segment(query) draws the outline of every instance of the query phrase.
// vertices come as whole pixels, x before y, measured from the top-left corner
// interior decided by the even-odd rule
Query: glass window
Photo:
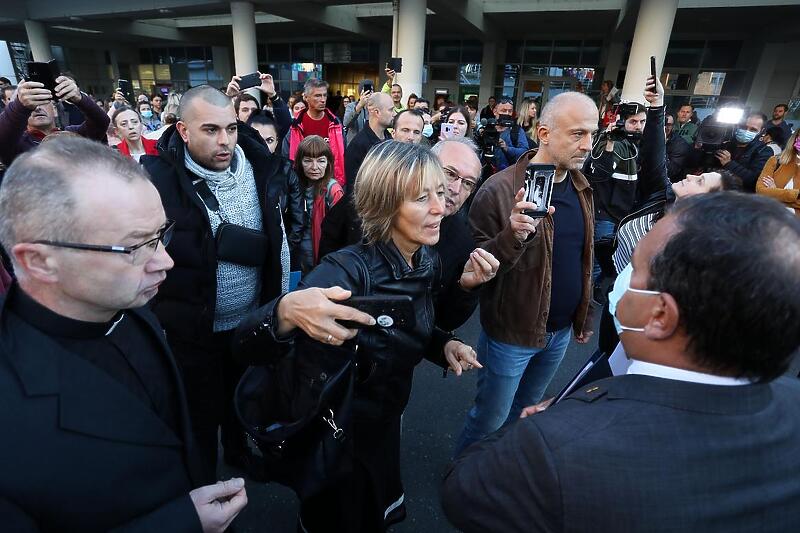
[[[461,65],[460,69],[459,82],[460,85],[480,85],[481,77],[481,63],[471,63],[469,64]]]
[[[666,91],[689,91],[692,78],[691,74],[683,73],[671,73],[667,72],[662,77],[662,82]]]
[[[506,48],[506,63],[522,63],[523,59],[524,44],[523,41],[508,41]]]
[[[170,65],[168,64],[161,65],[160,63],[155,66],[155,78],[160,81],[171,81],[172,77],[170,70]]]
[[[167,48],[154,48],[152,52],[153,63],[160,64],[168,64],[170,61],[169,53]]]
[[[186,49],[187,61],[192,62],[205,62],[205,56],[204,51],[202,47],[189,47]]]
[[[138,78],[143,78],[141,79],[147,78],[152,79],[155,77],[153,65],[149,64],[145,65],[143,64],[138,66]]]
[[[266,45],[262,44],[258,44],[257,47],[257,62],[260,64],[266,63],[267,59],[267,56]]]
[[[700,64],[700,57],[703,51],[704,45],[704,41],[670,41],[664,63],[664,67],[698,67]]]
[[[707,41],[702,63],[702,67],[725,68],[735,68],[742,45],[742,41]]]
[[[520,69],[518,65],[505,65],[502,78],[504,87],[516,87]]]
[[[314,47],[314,43],[293,43],[291,46],[291,57],[293,62],[314,62],[315,56]]]
[[[169,66],[169,69],[171,73],[171,78],[167,79],[157,75],[157,78],[161,81],[188,80],[189,78],[187,63],[182,63]]]
[[[181,63],[186,62],[186,49],[182,47],[171,47],[169,49],[170,63]]]
[[[581,64],[591,66],[598,65],[600,62],[601,53],[603,42],[600,40],[588,40],[583,42],[583,46],[581,56]]]
[[[350,43],[350,61],[355,62],[360,62],[365,63],[369,62],[369,58],[370,50],[369,43],[363,42],[357,43]]]
[[[453,41],[430,41],[430,62],[460,62],[460,41],[455,40]]]
[[[526,41],[524,55],[524,63],[529,64],[550,64],[551,56],[552,41]]]
[[[713,72],[707,71],[699,73],[695,86],[694,93],[698,95],[711,95],[716,96],[720,95],[725,79],[726,73],[722,72]]]
[[[577,65],[580,60],[581,41],[568,41],[556,41],[553,50],[552,63],[557,64],[568,64]]]
[[[152,63],[151,54],[151,50],[147,48],[144,48],[139,50],[139,62],[145,64],[147,64]]]
[[[461,61],[464,63],[480,63],[482,60],[483,47],[480,41],[466,40],[462,42],[461,55]]]
[[[290,45],[286,43],[273,43],[267,45],[268,49],[268,57],[270,61],[289,62],[291,59]]]

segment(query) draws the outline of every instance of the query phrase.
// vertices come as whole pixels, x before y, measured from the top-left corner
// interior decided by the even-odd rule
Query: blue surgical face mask
[[[433,133],[433,126],[430,124],[425,124],[422,130],[422,135],[427,138],[429,138]]]
[[[619,335],[624,331],[643,332],[645,328],[630,327],[622,325],[618,319],[616,313],[617,307],[619,302],[627,291],[649,295],[659,295],[660,291],[654,291],[638,289],[634,289],[630,287],[631,276],[633,271],[632,265],[629,263],[617,277],[612,290],[608,295],[609,311],[613,319],[617,334]]]
[[[735,137],[736,141],[742,144],[747,144],[751,142],[755,139],[758,134],[758,132],[749,131],[741,128],[737,128],[735,132]]]
[[[145,110],[141,112],[141,116],[146,119],[152,118],[153,114],[154,113],[150,110]]]

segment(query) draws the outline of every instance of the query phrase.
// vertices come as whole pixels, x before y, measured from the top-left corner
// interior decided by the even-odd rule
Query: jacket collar
[[[306,108],[301,111],[296,118],[293,119],[291,125],[297,127],[301,127],[303,117],[307,114],[308,109]],[[332,124],[339,124],[340,122],[337,116],[335,115],[326,107],[324,113]]]
[[[626,375],[608,379],[608,400],[626,399],[661,405],[680,410],[724,415],[751,414],[764,409],[772,399],[772,391],[769,383],[759,383],[734,387],[718,385],[711,385],[666,379],[641,375]]]
[[[524,183],[526,169],[531,159],[535,156],[539,149],[534,148],[529,150],[521,155],[514,167],[514,184],[520,183]],[[589,183],[580,170],[570,170],[569,174],[576,191],[580,192],[590,187]]]
[[[415,277],[422,275],[427,275],[432,268],[433,264],[430,252],[427,246],[421,246],[419,250],[415,253],[412,259],[414,266],[409,266],[402,254],[391,240],[387,242],[380,242],[376,244],[376,248],[385,259],[391,268],[394,279],[397,280]]]

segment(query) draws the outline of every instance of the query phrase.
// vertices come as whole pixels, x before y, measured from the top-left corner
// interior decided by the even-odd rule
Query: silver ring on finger
[[[326,338],[326,343],[331,343],[333,338],[332,334],[328,334],[328,336]]]

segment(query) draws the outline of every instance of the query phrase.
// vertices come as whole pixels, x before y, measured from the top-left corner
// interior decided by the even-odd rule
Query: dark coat
[[[293,163],[279,154],[273,154],[272,157],[282,160],[278,170],[269,180],[267,186],[267,197],[278,197],[288,244],[292,253],[292,270],[299,270],[299,250],[303,232],[304,220],[304,202],[303,193],[298,176],[293,168]]]
[[[594,382],[548,410],[517,422],[467,449],[452,465],[443,483],[443,507],[449,519],[460,531],[485,533],[614,531],[619,532],[779,532],[796,531],[800,522],[800,454],[796,453],[800,435],[800,381],[784,377],[769,383],[738,386],[716,386],[638,375],[627,375]]]
[[[160,340],[180,403],[179,418],[181,431],[178,435],[158,416],[110,376],[81,357],[69,351],[15,315],[4,310],[5,301],[0,302],[0,424],[5,429],[0,457],[0,522],[4,531],[106,531],[147,532],[156,531],[201,532],[201,526],[188,492],[209,481],[202,479],[195,453],[181,379],[161,329],[152,314],[143,310],[128,311]]]
[[[392,139],[388,132],[384,132],[384,139],[379,138],[367,123],[364,128],[359,132],[347,146],[345,150],[345,166],[346,186],[345,190],[348,195],[352,196],[355,180],[359,169],[370,149],[384,140]]]
[[[684,139],[679,135],[673,133],[666,141],[666,146],[667,168],[669,179],[673,183],[683,180],[686,176],[688,169],[692,167],[697,158],[694,155],[694,148]]]
[[[192,181],[199,178],[186,171],[184,163],[185,146],[174,125],[165,131],[158,143],[160,156],[142,156],[141,161],[159,192],[168,218],[175,221],[174,235],[167,249],[175,264],[153,301],[152,308],[169,336],[203,342],[199,335],[211,335],[216,304],[216,278],[217,262],[214,238],[206,208],[195,191]],[[283,236],[280,219],[281,213],[278,197],[271,195],[268,185],[284,164],[282,158],[272,156],[256,131],[239,123],[238,144],[252,165],[263,216],[263,231],[268,235],[270,254],[262,270],[261,302],[265,303],[280,294],[282,269],[280,255]]]
[[[774,155],[772,150],[760,140],[756,138],[745,146],[741,147],[736,146],[731,153],[732,159],[724,168],[738,176],[742,179],[744,191],[755,192],[756,181],[770,157]]]

